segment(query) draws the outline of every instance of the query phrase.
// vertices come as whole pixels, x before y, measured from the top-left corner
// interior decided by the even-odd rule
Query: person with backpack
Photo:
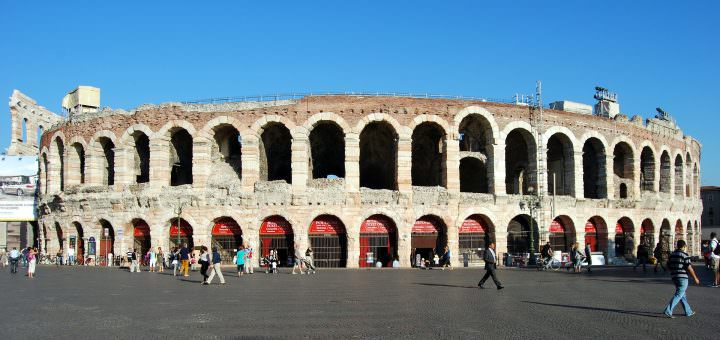
[[[646,243],[642,243],[638,246],[637,250],[636,263],[634,267],[633,266],[633,270],[636,270],[639,265],[642,265],[643,272],[647,271],[646,270],[646,266],[648,262],[649,256],[648,250],[645,244]]]
[[[654,272],[657,273],[658,271],[658,266],[663,269],[663,272],[667,270],[664,265],[664,263],[667,259],[664,255],[665,253],[662,246],[662,241],[658,242],[654,250],[653,251],[653,256],[655,257],[656,261],[654,269]]]
[[[11,272],[13,274],[17,273],[18,264],[20,260],[20,253],[15,246],[9,253],[9,257]]]
[[[713,275],[713,280],[712,287],[717,287],[720,282],[720,245],[718,241],[716,232],[711,232],[710,237],[709,247],[710,251],[709,255],[710,263]]]
[[[210,257],[208,253],[208,248],[205,246],[201,246],[199,258],[198,262],[201,266],[200,272],[203,277],[203,281],[200,283],[204,285],[209,285],[209,284],[208,280],[209,276],[207,272],[209,268],[210,264]]]
[[[695,314],[687,301],[686,294],[689,279],[688,274],[692,276],[696,284],[700,283],[699,279],[693,269],[690,256],[685,251],[687,247],[685,240],[678,240],[676,244],[676,249],[669,257],[667,265],[671,273],[673,282],[675,286],[675,293],[667,305],[664,311],[664,315],[669,318],[674,318],[673,314],[673,310],[680,301],[682,303],[685,315],[689,317]]]
[[[210,275],[207,281],[208,284],[212,283],[212,281],[216,274],[219,278],[221,286],[225,284],[224,277],[221,270],[221,256],[218,251],[217,247],[212,247],[212,252],[210,269],[211,269]]]

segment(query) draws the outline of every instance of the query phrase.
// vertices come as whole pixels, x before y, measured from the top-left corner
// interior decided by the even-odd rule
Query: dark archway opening
[[[193,142],[192,137],[186,129],[178,129],[172,132],[170,143],[170,150],[171,182],[171,186],[176,186],[189,184],[193,184]]]
[[[613,164],[613,169],[616,181],[616,194],[622,198],[629,198],[633,184],[633,154],[632,150],[628,144],[624,142],[620,142],[615,146],[613,154],[614,155]],[[621,194],[624,186],[625,195]]]
[[[562,134],[556,133],[549,138],[547,146],[547,181],[549,194],[562,195],[573,195],[574,191],[574,154],[572,142],[568,137]]]
[[[396,132],[389,123],[382,121],[369,123],[362,131],[360,135],[360,186],[372,189],[378,189],[397,190],[397,149],[398,137]]]
[[[536,190],[536,176],[534,175],[536,170],[536,156],[535,158],[536,146],[533,137],[528,131],[520,129],[515,129],[509,133],[506,139],[505,159],[506,165],[506,190],[507,194],[529,194],[528,188],[531,186]]]
[[[655,171],[655,160],[654,155],[651,149],[647,146],[642,149],[641,155],[641,163],[640,167],[641,173],[641,189],[645,191],[654,191]]]
[[[412,159],[411,174],[413,186],[446,186],[446,146],[445,133],[442,128],[437,123],[426,122],[417,126],[414,130],[412,136]]]
[[[133,135],[133,138],[135,146],[133,157],[133,168],[135,176],[135,183],[145,183],[149,182],[150,156],[149,137],[145,134],[137,130]]]
[[[85,184],[85,151],[83,147],[80,143],[75,143],[72,145],[74,153],[72,161],[74,169],[71,169],[77,172],[79,184]]]
[[[102,173],[101,184],[104,185],[114,185],[115,167],[115,149],[114,151],[115,146],[111,139],[105,137],[101,137],[97,140],[102,150],[103,156],[101,160],[100,168]]]
[[[520,256],[530,252],[531,237],[530,233],[533,232],[532,241],[534,250],[537,251],[539,242],[539,235],[537,225],[528,215],[518,215],[512,219],[508,225],[507,233],[508,231],[507,241],[508,253],[516,256]]]
[[[59,166],[58,170],[59,176],[58,178],[60,186],[59,185],[60,191],[64,191],[65,187],[65,159],[64,154],[65,156],[64,144],[59,137],[55,139],[55,145],[58,155]]]
[[[242,154],[241,138],[239,133],[236,128],[231,125],[225,124],[214,128],[214,136],[215,144],[212,151],[212,159],[213,163],[224,163],[230,168],[222,170],[234,173],[240,180],[242,176],[242,162],[241,158]]]
[[[260,154],[260,179],[268,181],[282,180],[290,184],[292,180],[291,167],[291,146],[292,140],[290,132],[285,126],[279,123],[269,123],[263,130],[261,135]]]
[[[365,220],[361,225],[360,230],[360,246],[359,267],[374,267],[378,261],[385,267],[391,267],[394,260],[398,259],[397,246],[397,230],[394,222],[386,216],[382,215],[372,215]]]
[[[671,166],[670,157],[666,150],[661,154],[660,165],[660,177],[659,188],[660,192],[666,193],[670,193],[671,175]]]
[[[675,196],[683,196],[684,183],[683,182],[683,161],[680,155],[677,155],[675,161],[675,169],[674,173],[675,181]]]
[[[489,191],[486,164],[474,157],[466,157],[460,160],[460,192],[483,193],[488,193]]]
[[[412,228],[411,235],[411,246],[412,248],[411,259],[414,266],[418,266],[418,261],[424,261],[424,263],[432,263],[435,256],[441,257],[444,253],[444,249],[447,245],[447,227],[441,218],[431,215],[427,215],[416,220]]]
[[[311,150],[311,160],[310,164],[311,168],[312,178],[315,179],[327,178],[332,175],[341,178],[345,178],[345,146],[344,133],[340,127],[336,124],[331,122],[324,121],[317,124],[310,133],[309,139]]]
[[[598,199],[607,197],[606,188],[607,188],[606,175],[606,162],[605,149],[601,141],[596,138],[589,138],[585,143],[583,147],[583,172],[584,198]]]

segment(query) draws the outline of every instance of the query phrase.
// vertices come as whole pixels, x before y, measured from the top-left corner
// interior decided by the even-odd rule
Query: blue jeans
[[[694,313],[687,301],[686,295],[686,291],[688,286],[688,278],[681,278],[679,279],[673,279],[676,289],[675,293],[673,297],[669,302],[665,309],[664,313],[667,315],[672,315],[672,311],[678,303],[678,302],[682,302],[683,307],[686,315],[690,315]]]

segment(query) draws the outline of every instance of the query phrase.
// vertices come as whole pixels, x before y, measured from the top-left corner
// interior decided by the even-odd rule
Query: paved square
[[[14,276],[5,271],[0,276],[0,298],[3,316],[0,320],[0,338],[164,338],[181,335],[185,338],[272,337],[389,338],[575,338],[677,338],[710,339],[717,335],[717,321],[720,316],[720,289],[694,286],[689,289],[689,302],[698,314],[690,318],[680,316],[672,320],[662,318],[662,309],[674,290],[667,275],[635,272],[627,268],[597,269],[592,276],[558,272],[538,272],[530,270],[501,270],[498,275],[507,289],[498,292],[490,281],[487,285],[490,289],[480,290],[475,285],[484,271],[480,269],[432,270],[324,270],[315,275],[257,274],[236,278],[229,267],[225,271],[227,285],[200,286],[200,273],[194,272],[188,280],[177,279],[171,275],[144,272],[135,273],[109,268],[39,266],[35,280],[29,280],[21,274]]]

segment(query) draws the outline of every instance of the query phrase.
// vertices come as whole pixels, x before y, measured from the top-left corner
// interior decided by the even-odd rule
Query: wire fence
[[[279,94],[249,96],[223,97],[183,101],[182,104],[218,104],[242,102],[259,102],[288,101],[299,100],[305,97],[312,96],[342,96],[365,97],[386,97],[432,99],[445,99],[465,101],[475,101],[499,103],[514,104],[533,105],[535,101],[532,96],[517,95],[510,99],[503,99],[469,96],[444,95],[440,94],[418,93],[392,92],[325,92],[311,93],[301,93]]]

